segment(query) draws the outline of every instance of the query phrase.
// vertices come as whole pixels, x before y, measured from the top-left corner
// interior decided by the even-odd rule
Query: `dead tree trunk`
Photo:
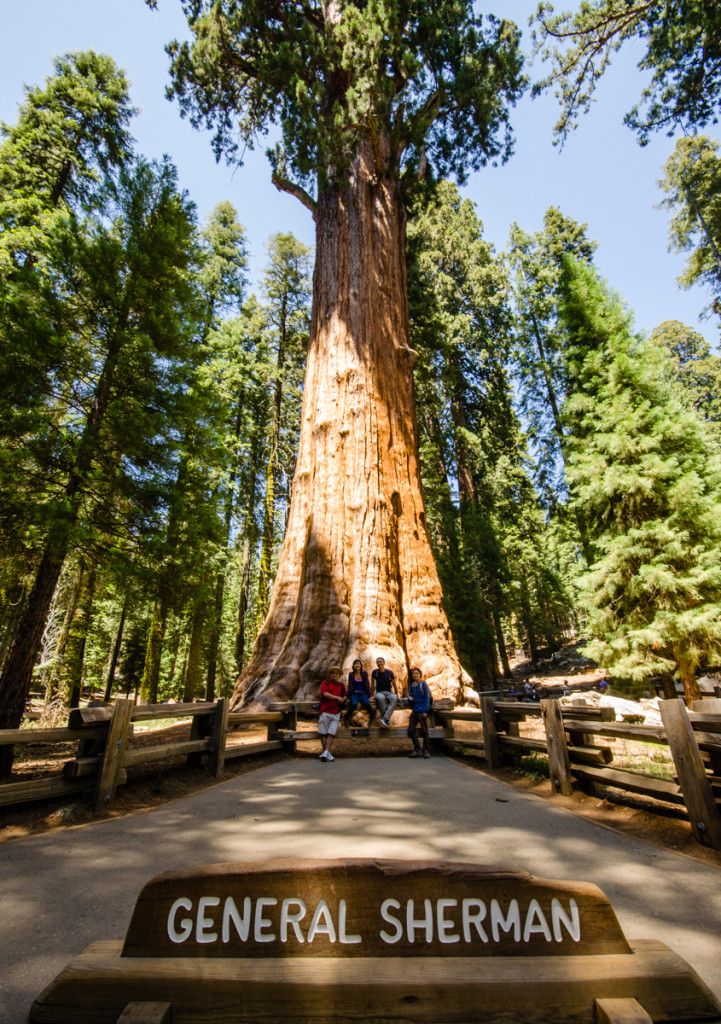
[[[367,663],[382,654],[400,679],[410,665],[418,665],[436,694],[457,697],[465,679],[453,646],[430,544],[421,491],[413,378],[414,351],[409,346],[405,253],[405,217],[397,179],[377,176],[372,147],[363,145],[348,183],[330,186],[321,192],[316,207],[316,254],[311,335],[304,390],[301,432],[289,519],[269,611],[249,662],[236,687],[233,704],[314,695],[321,675],[335,662],[349,668],[355,656]]]

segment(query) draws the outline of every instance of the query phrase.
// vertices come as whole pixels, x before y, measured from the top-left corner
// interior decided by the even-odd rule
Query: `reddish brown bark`
[[[316,257],[311,334],[305,382],[300,442],[288,526],[269,610],[251,659],[236,687],[233,703],[315,696],[320,678],[335,662],[347,670],[356,656],[368,666],[381,654],[403,682],[409,665],[418,665],[436,694],[457,697],[464,680],[443,608],[441,590],[432,556],[421,491],[413,381],[414,352],[409,345],[405,255],[405,216],[397,180],[375,176],[371,147],[362,148],[349,184],[330,187],[319,196],[316,213]]]

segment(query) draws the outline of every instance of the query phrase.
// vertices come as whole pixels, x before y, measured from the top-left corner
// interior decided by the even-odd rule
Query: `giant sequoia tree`
[[[173,92],[195,125],[215,128],[215,153],[233,160],[239,148],[276,125],[281,140],[271,154],[274,184],[299,198],[312,212],[317,229],[312,319],[300,443],[287,531],[268,615],[236,693],[238,701],[309,694],[317,686],[318,673],[331,664],[382,653],[397,671],[418,661],[437,692],[456,694],[463,680],[445,616],[429,542],[420,484],[412,371],[416,353],[409,346],[405,262],[405,191],[431,173],[458,176],[511,152],[508,109],[523,88],[517,30],[511,23],[475,15],[471,0],[368,0],[276,0],[183,0],[194,42],[171,45]]]

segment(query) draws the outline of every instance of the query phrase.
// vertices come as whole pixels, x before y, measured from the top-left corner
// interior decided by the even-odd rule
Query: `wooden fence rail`
[[[547,754],[553,789],[567,795],[577,786],[588,788],[607,786],[649,796],[657,800],[686,807],[695,837],[701,844],[721,850],[721,699],[703,701],[689,713],[681,700],[660,701],[663,726],[646,726],[613,721],[614,710],[563,706],[556,700],[542,700],[539,704],[493,700],[495,695],[484,695],[479,709],[454,709],[450,701],[436,701],[431,716],[430,737],[455,750],[471,750],[482,755],[490,769],[499,768],[505,754],[522,751]],[[60,774],[36,780],[14,779],[0,786],[0,806],[88,792],[95,812],[111,806],[118,786],[127,782],[127,769],[183,755],[188,763],[207,767],[214,779],[221,778],[228,759],[282,749],[294,750],[297,743],[317,738],[316,725],[299,721],[299,716],[313,713],[313,701],[272,704],[267,712],[229,712],[229,701],[168,705],[134,705],[131,700],[118,699],[113,706],[79,708],[70,713],[67,728],[0,730],[0,745],[78,743],[74,759],[66,761]],[[669,746],[677,777],[671,781],[613,767],[613,749],[597,739],[633,740]],[[134,723],[191,718],[190,738],[128,749]],[[266,740],[242,744],[227,742],[238,726],[264,725]],[[529,717],[543,720],[544,738],[523,737],[518,726]],[[369,737],[402,737],[406,727],[370,728]],[[454,734],[454,722],[474,723],[479,727],[471,738]]]
[[[247,713],[229,713],[229,700],[223,699],[216,702],[166,705],[134,705],[131,700],[118,699],[113,706],[87,707],[70,711],[67,728],[0,730],[0,745],[33,745],[78,742],[75,758],[65,762],[61,772],[51,777],[30,780],[16,779],[0,785],[0,806],[86,793],[90,794],[95,813],[111,806],[118,786],[127,782],[127,768],[184,755],[188,763],[207,766],[213,777],[220,778],[227,759],[282,749],[284,745],[278,734],[278,726],[285,724],[286,716],[281,712]],[[189,718],[191,722],[190,738],[129,749],[127,745],[135,723]],[[228,744],[230,730],[242,725],[264,724],[268,737],[263,741],[245,744]]]
[[[692,711],[687,711],[683,700],[660,701],[663,726],[646,726],[612,721],[615,712],[609,708],[562,707],[557,700],[543,700],[538,704],[519,702],[495,702],[491,722],[485,722],[483,711],[463,710],[442,712],[440,717],[451,730],[453,721],[476,722],[481,729],[482,739],[447,736],[443,744],[456,750],[482,751],[489,768],[497,767],[499,757],[489,748],[489,736],[494,748],[502,753],[515,751],[538,752],[548,755],[551,783],[556,791],[567,794],[577,785],[587,788],[610,787],[644,795],[665,802],[686,807],[693,832],[699,843],[721,851],[721,699],[697,701]],[[593,742],[597,737],[638,741],[668,746],[676,769],[676,778],[672,781],[612,767],[613,753],[611,747]],[[543,739],[519,736],[519,723],[528,718],[543,718],[545,735]]]

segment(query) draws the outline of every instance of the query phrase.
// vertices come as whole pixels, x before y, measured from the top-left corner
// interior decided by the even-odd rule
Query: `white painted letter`
[[[393,944],[399,941],[402,936],[403,931],[402,926],[400,921],[389,913],[389,909],[400,910],[400,903],[394,899],[386,899],[381,906],[381,916],[385,922],[394,926],[396,933],[392,935],[381,929],[380,936],[383,941],[389,944]]]
[[[262,916],[264,907],[277,905],[277,899],[264,897],[256,900],[254,931],[254,938],[256,942],[273,942],[276,938],[275,933],[264,934],[263,929],[272,926],[272,921]]]
[[[198,909],[196,923],[196,941],[199,943],[207,943],[217,941],[218,933],[214,931],[207,931],[214,923],[213,919],[205,916],[205,910],[209,907],[218,906],[220,902],[219,897],[200,897],[198,905]]]
[[[464,941],[468,943],[472,942],[471,933],[471,925],[475,926],[477,932],[483,942],[488,942],[489,938],[481,923],[485,919],[487,912],[486,905],[484,901],[476,899],[463,899],[462,904],[462,921]]]
[[[181,920],[180,925],[181,931],[177,930],[175,924],[175,917],[179,909],[188,911],[192,911],[192,901],[187,898],[181,897],[174,902],[171,907],[168,918],[167,927],[168,935],[172,942],[179,943],[185,942],[192,932],[192,919],[188,918]]]
[[[499,941],[499,925],[505,933],[513,927],[513,937],[515,942],[520,942],[520,917],[518,901],[515,899],[511,900],[508,910],[508,915],[504,918],[498,900],[494,899],[491,902],[491,923],[493,939],[497,942]]]
[[[303,943],[304,937],[299,925],[306,913],[306,905],[301,899],[283,899],[281,907],[280,926],[280,939],[283,943],[287,942],[288,932],[288,924],[292,925],[295,936],[298,942]],[[289,909],[293,905],[299,909],[295,912],[290,914]]]
[[[541,933],[548,943],[552,941],[551,933],[544,913],[538,901],[535,898],[530,901],[525,921],[523,935],[523,941],[528,942],[532,934]]]
[[[439,941],[442,943],[454,943],[460,941],[460,935],[454,932],[448,932],[454,927],[455,921],[445,919],[444,911],[448,908],[457,906],[458,901],[454,899],[438,899],[436,905],[437,927]]]
[[[346,900],[340,900],[339,907],[339,926],[338,930],[339,936],[339,941],[343,944],[352,944],[359,943],[363,940],[360,935],[348,935],[346,932]]]
[[[312,942],[317,934],[323,934],[327,935],[331,943],[336,943],[336,934],[330,911],[325,899],[321,899],[317,906],[312,919],[307,938],[308,942]],[[325,923],[321,924],[321,917]]]
[[[223,943],[227,943],[230,939],[230,922],[232,920],[239,937],[243,942],[247,941],[249,933],[251,914],[251,901],[250,897],[245,897],[243,903],[243,916],[241,920],[236,903],[232,897],[227,897],[223,907],[222,930],[221,935]]]
[[[415,932],[416,928],[422,928],[425,932],[425,941],[430,944],[433,940],[433,919],[432,904],[430,899],[424,899],[425,916],[421,919],[414,919],[413,915],[414,909],[414,900],[410,899],[407,903],[406,926],[408,941],[412,943],[415,941]]]
[[[572,897],[569,901],[569,907],[571,914],[570,920],[558,899],[554,898],[551,905],[554,938],[558,942],[562,941],[562,935],[561,924],[563,923],[574,942],[579,942],[581,937],[580,930],[580,920],[577,903]]]

